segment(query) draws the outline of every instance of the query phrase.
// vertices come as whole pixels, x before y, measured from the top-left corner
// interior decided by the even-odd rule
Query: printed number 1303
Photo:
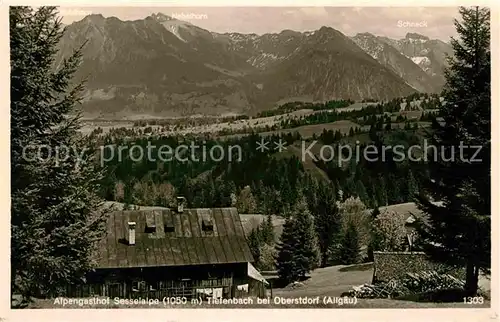
[[[484,302],[484,301],[483,297],[464,297],[463,299],[465,304],[483,304]]]

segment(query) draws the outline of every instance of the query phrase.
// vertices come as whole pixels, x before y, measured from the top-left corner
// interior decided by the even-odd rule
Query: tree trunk
[[[323,252],[322,253],[322,260],[321,267],[326,267],[328,266],[329,256],[328,248]]]
[[[466,265],[466,278],[464,290],[465,292],[465,296],[470,297],[475,296],[477,295],[478,285],[478,268],[472,262],[468,262]]]

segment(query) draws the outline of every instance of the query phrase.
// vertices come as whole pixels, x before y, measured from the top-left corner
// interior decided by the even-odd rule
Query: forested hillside
[[[230,206],[235,199],[240,212],[285,214],[295,202],[299,193],[304,192],[312,203],[320,193],[326,193],[336,199],[342,189],[344,197],[359,196],[367,206],[372,207],[411,201],[413,195],[426,172],[423,162],[414,162],[390,150],[382,151],[382,146],[397,145],[407,148],[422,143],[422,136],[426,130],[419,125],[419,118],[411,122],[401,116],[396,122],[383,113],[395,111],[401,100],[393,101],[351,112],[326,112],[299,119],[293,121],[295,126],[318,123],[347,119],[358,120],[364,127],[351,128],[348,134],[343,134],[339,131],[325,130],[306,139],[298,133],[289,133],[285,135],[273,134],[264,138],[269,142],[278,142],[281,138],[288,147],[286,151],[278,152],[271,149],[262,152],[258,150],[258,143],[262,138],[256,133],[238,137],[227,138],[188,136],[166,136],[154,133],[144,136],[140,129],[119,129],[103,135],[97,131],[92,137],[97,143],[105,145],[103,158],[108,174],[102,183],[102,194],[106,199],[132,204],[167,206],[179,195],[185,196],[190,207],[207,207]],[[132,146],[139,146],[146,152],[148,144],[154,147],[167,146],[173,149],[182,144],[200,146],[185,162],[176,157],[166,162],[159,161],[158,153],[153,151],[153,158],[141,158],[129,153]],[[378,148],[378,155],[370,155],[371,162],[362,156],[346,161],[347,156],[335,156],[330,160],[321,157],[319,149],[327,144],[336,152],[340,146],[350,146],[353,152],[358,148],[360,152],[370,145]],[[208,151],[215,146],[226,153],[225,157],[220,161],[209,156]],[[309,159],[302,146],[314,145],[311,151],[316,156],[316,160]],[[430,121],[434,118],[434,113],[420,117]],[[124,147],[120,158],[117,151],[118,146]],[[282,126],[293,128],[290,122]],[[237,155],[235,147],[239,147],[241,153]],[[418,156],[421,151],[415,150],[414,155]]]

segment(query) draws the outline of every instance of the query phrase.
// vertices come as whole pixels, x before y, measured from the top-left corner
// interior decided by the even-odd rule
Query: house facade
[[[106,224],[106,232],[99,244],[96,254],[98,264],[95,270],[88,274],[86,284],[68,286],[67,297],[104,296],[126,298],[160,298],[167,297],[204,298],[232,298],[242,295],[265,296],[266,281],[252,265],[253,258],[236,208],[213,208],[185,209],[181,197],[178,207],[174,209],[135,211],[118,211],[110,214]]]

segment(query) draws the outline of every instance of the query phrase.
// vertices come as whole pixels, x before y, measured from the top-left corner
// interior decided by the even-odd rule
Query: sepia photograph
[[[419,309],[424,308],[485,309],[493,307],[492,258],[492,231],[491,126],[492,86],[490,8],[481,6],[445,7],[263,7],[114,6],[9,6],[10,98],[10,258],[10,309],[17,312],[33,309]]]

